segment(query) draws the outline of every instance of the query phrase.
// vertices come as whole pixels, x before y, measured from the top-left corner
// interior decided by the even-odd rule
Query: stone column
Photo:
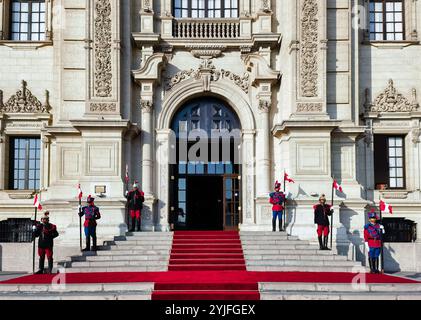
[[[2,0],[0,0],[0,40],[3,40],[4,38],[4,32],[3,28],[4,18],[3,20],[4,12],[4,1]]]
[[[152,150],[153,138],[152,140],[153,132],[153,121],[152,117],[153,109],[153,102],[149,100],[141,100],[142,120],[142,183],[142,187],[144,192],[146,196],[153,195],[153,181],[152,183],[153,175],[153,157]]]
[[[255,160],[254,156],[255,152],[254,148],[255,142],[255,130],[243,130],[243,139],[242,143],[241,152],[242,177],[241,181],[242,185],[242,202],[241,206],[242,220],[242,224],[240,227],[241,230],[250,230],[256,223],[255,208],[254,204],[255,196],[254,181],[255,183]]]
[[[270,100],[263,99],[259,101],[259,107],[258,105],[259,113],[260,127],[258,130],[257,146],[256,159],[256,165],[259,170],[259,175],[256,180],[257,197],[261,197],[266,198],[271,189],[270,184],[271,167],[270,152],[270,137],[269,116],[271,104]]]

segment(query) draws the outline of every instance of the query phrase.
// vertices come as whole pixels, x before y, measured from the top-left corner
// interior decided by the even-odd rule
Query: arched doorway
[[[170,214],[178,217],[175,229],[198,230],[236,230],[241,222],[241,163],[240,159],[241,127],[239,118],[229,105],[214,97],[202,97],[185,103],[174,116],[171,123],[171,128],[175,133],[177,139],[176,148],[176,164],[170,165]]]

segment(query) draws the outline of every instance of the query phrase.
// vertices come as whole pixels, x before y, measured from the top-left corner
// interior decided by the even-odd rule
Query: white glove
[[[366,243],[365,241],[365,246],[368,252],[370,249],[370,248],[367,241]]]
[[[383,234],[385,234],[385,229],[383,225],[380,225],[380,228]]]
[[[32,227],[33,232],[34,231],[38,228],[34,225]]]
[[[128,191],[126,190],[125,192],[125,196],[127,196],[128,195]]]

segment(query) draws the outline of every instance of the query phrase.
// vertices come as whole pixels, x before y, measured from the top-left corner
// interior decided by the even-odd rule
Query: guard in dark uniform
[[[319,203],[313,207],[314,209],[314,223],[317,224],[317,232],[320,248],[320,250],[330,250],[328,247],[328,237],[330,232],[329,228],[330,224],[329,217],[333,214],[333,210],[330,205],[326,204],[326,198],[324,194],[322,194],[319,199]]]
[[[49,222],[49,213],[47,210],[39,223],[37,221],[33,227],[33,236],[39,238],[38,243],[39,267],[39,271],[36,272],[36,274],[44,274],[44,268],[45,256],[47,256],[48,262],[48,274],[52,274],[53,264],[53,242],[54,238],[58,237],[57,227]]]
[[[275,187],[275,192],[269,194],[270,197],[269,202],[273,205],[272,208],[273,217],[272,222],[273,232],[277,231],[276,230],[276,222],[278,218],[279,220],[279,231],[283,231],[282,226],[282,219],[284,207],[283,204],[285,201],[285,197],[284,193],[280,191],[281,187],[281,184],[277,181],[276,180]]]
[[[86,239],[86,248],[81,251],[91,251],[90,240],[91,236],[93,242],[92,251],[97,251],[97,243],[96,230],[97,224],[96,220],[100,219],[101,217],[100,213],[99,208],[94,205],[94,199],[90,194],[87,199],[88,205],[83,207],[79,212],[79,217],[85,216],[84,228]]]
[[[141,211],[143,208],[143,202],[145,201],[144,196],[144,192],[140,190],[137,184],[138,183],[135,183],[132,190],[126,195],[128,206],[129,211],[132,222],[131,227],[128,232],[133,232],[135,229],[135,225],[137,229],[137,231],[141,231]]]
[[[369,222],[364,227],[364,236],[366,248],[368,253],[368,257],[370,269],[370,273],[376,273],[376,274],[380,273],[379,268],[379,257],[381,253],[382,243],[382,235],[385,233],[384,226],[378,223],[378,217],[375,212],[372,211],[369,215],[368,220],[369,218]]]

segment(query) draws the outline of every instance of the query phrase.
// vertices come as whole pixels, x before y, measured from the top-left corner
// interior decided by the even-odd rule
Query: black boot
[[[135,230],[136,219],[133,217],[131,220],[131,226],[129,230],[129,232],[134,232]]]
[[[369,257],[368,260],[369,261],[370,273],[373,274],[375,273],[373,259]]]
[[[320,248],[319,250],[324,250],[324,248],[322,240],[322,236],[320,236],[318,237]]]
[[[85,252],[90,251],[90,237],[87,237],[86,240],[86,248],[81,251]]]
[[[40,258],[39,256],[39,270],[34,274],[43,274],[44,272],[44,268],[45,256],[41,256]]]
[[[48,260],[48,274],[52,274],[53,266],[53,258],[49,259]]]
[[[327,236],[326,235],[323,239],[324,250],[331,250],[328,246],[328,241],[329,237]]]
[[[376,274],[380,274],[379,265],[379,258],[375,258],[374,261],[374,270]]]
[[[272,221],[272,231],[275,232],[276,230],[276,218],[273,218]]]
[[[282,220],[279,220],[279,230],[280,232],[284,231],[283,228]]]
[[[93,242],[92,251],[97,251],[97,238],[95,234],[93,237],[92,235]]]
[[[139,232],[141,231],[141,219],[138,219],[137,222],[137,227],[136,231]]]

